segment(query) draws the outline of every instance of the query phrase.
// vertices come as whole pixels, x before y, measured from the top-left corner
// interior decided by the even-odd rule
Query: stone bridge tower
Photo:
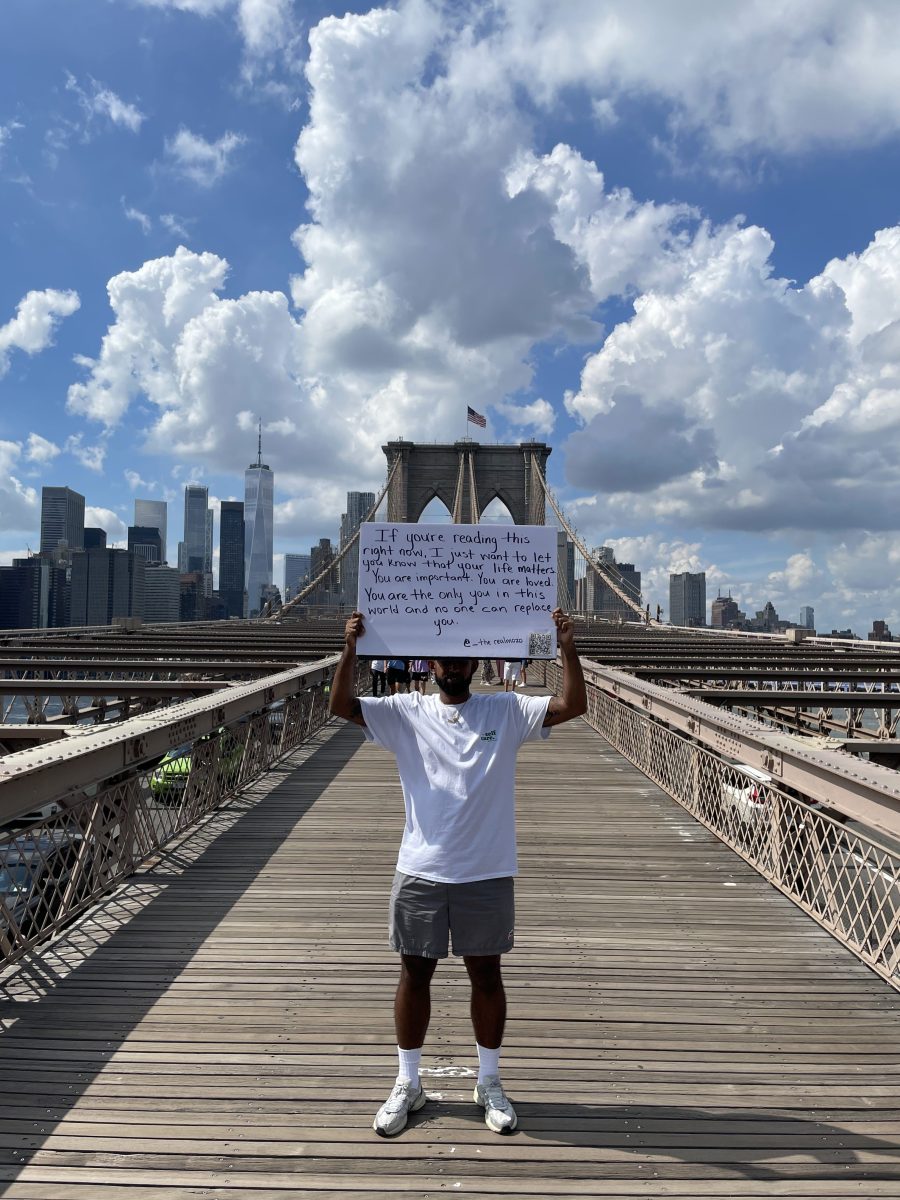
[[[436,496],[446,505],[456,523],[475,524],[486,507],[497,497],[505,504],[516,524],[545,525],[545,497],[539,478],[544,476],[551,447],[541,442],[526,442],[516,445],[485,445],[466,439],[450,444],[418,444],[402,440],[393,441],[384,446],[389,472],[399,458],[399,464],[388,492],[387,520],[391,522],[417,522],[429,502]]]

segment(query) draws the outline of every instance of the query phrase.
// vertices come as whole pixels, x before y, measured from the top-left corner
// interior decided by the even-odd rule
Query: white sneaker
[[[485,1123],[492,1131],[503,1134],[510,1134],[517,1126],[517,1115],[511,1103],[504,1092],[499,1076],[494,1075],[487,1077],[476,1085],[473,1096],[474,1100],[485,1109]]]
[[[421,1083],[414,1086],[409,1079],[398,1079],[391,1093],[376,1115],[372,1127],[379,1136],[389,1137],[398,1133],[406,1126],[409,1113],[417,1111],[425,1104],[427,1098]]]

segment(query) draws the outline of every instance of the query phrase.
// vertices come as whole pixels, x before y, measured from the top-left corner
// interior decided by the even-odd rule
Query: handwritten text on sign
[[[365,615],[365,636],[357,643],[360,655],[378,657],[554,657],[556,652],[555,628],[551,614],[557,603],[557,530],[542,526],[440,525],[365,523],[360,527],[359,610]]]

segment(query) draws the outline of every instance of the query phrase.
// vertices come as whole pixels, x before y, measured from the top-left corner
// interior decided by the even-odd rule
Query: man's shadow
[[[618,1161],[567,1158],[563,1167],[566,1178],[595,1178],[601,1169],[604,1177],[633,1177],[635,1168],[623,1155],[635,1155],[661,1179],[670,1174],[683,1178],[685,1164],[697,1168],[698,1178],[731,1175],[757,1181],[796,1179],[900,1180],[900,1144],[847,1129],[811,1115],[798,1115],[797,1110],[778,1108],[730,1109],[642,1104],[533,1103],[516,1100],[512,1084],[509,1089],[520,1121],[511,1137],[582,1150],[609,1150],[622,1152]],[[432,1102],[410,1118],[410,1128],[432,1126],[448,1115],[484,1129],[483,1115],[472,1103]],[[875,1115],[864,1110],[845,1109],[846,1124],[872,1121]],[[801,1155],[812,1161],[776,1163],[778,1158],[792,1159]],[[849,1177],[847,1167],[857,1167]]]

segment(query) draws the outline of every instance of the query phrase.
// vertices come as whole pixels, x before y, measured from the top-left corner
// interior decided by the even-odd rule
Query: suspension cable
[[[640,593],[630,595],[621,576],[617,578],[609,569],[607,565],[596,560],[590,553],[582,540],[572,527],[562,510],[542,473],[538,472],[538,476],[545,495],[564,530],[576,546],[587,564],[602,581],[636,614],[645,620],[646,614]]]
[[[298,605],[322,583],[339,565],[353,546],[357,544],[360,534],[361,524],[372,520],[386,495],[401,461],[400,454],[395,460],[382,490],[355,532],[341,549],[339,554],[304,588],[294,597],[276,612],[267,614],[262,619],[272,621],[279,619]]]

